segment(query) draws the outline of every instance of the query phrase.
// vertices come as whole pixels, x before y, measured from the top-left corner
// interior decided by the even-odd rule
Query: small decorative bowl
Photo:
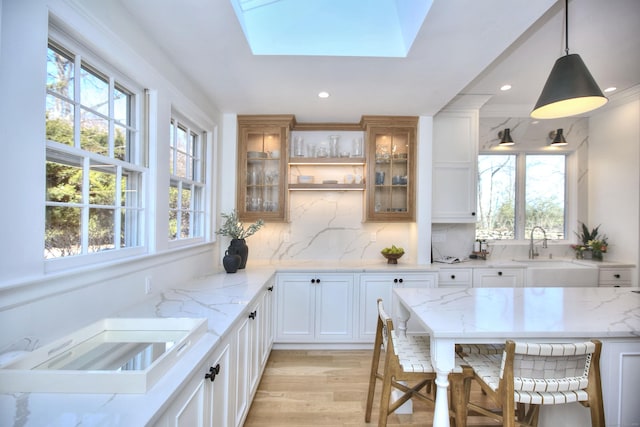
[[[404,254],[404,252],[395,254],[387,253],[380,253],[387,259],[387,263],[390,264],[397,264],[397,260],[403,256]]]

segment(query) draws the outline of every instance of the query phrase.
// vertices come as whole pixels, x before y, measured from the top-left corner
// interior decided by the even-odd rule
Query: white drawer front
[[[456,268],[454,269],[441,269],[438,273],[438,286],[471,286],[472,280],[472,269],[460,269]]]

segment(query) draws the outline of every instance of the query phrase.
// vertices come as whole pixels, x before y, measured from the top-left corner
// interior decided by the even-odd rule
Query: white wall
[[[589,222],[594,225],[602,224],[601,229],[609,238],[609,250],[606,258],[630,262],[640,266],[640,128],[640,87],[636,87],[612,101],[610,106],[605,107],[591,117],[589,129],[590,140],[589,167],[589,197],[588,212]],[[633,283],[638,284],[637,268]]]

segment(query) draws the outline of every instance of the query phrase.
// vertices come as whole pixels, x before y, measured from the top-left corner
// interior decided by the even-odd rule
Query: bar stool
[[[472,402],[468,402],[468,409],[501,422],[507,427],[520,426],[537,426],[540,405],[553,405],[579,402],[590,409],[592,427],[605,427],[599,363],[602,343],[596,340],[576,343],[556,344],[547,344],[507,341],[502,355],[485,352],[470,352],[463,354],[463,360],[474,370],[474,378],[483,390],[503,412],[497,413]],[[524,410],[524,405],[528,405],[528,411]]]
[[[378,318],[365,416],[365,422],[370,422],[374,396],[377,379],[383,382],[380,404],[379,427],[386,427],[388,416],[413,397],[417,397],[434,405],[433,382],[437,376],[431,362],[430,349],[430,341],[428,335],[415,335],[405,336],[395,333],[392,320],[385,312],[382,299],[377,299]],[[456,366],[453,373],[449,374],[450,388],[450,405],[453,410],[449,412],[454,419],[456,427],[466,427],[467,404],[473,372],[468,366],[462,366],[463,360],[456,355]],[[398,389],[404,392],[396,401],[390,402],[392,388]],[[382,373],[378,373],[382,347],[385,351]],[[399,381],[404,381],[415,384],[410,386],[404,384]]]

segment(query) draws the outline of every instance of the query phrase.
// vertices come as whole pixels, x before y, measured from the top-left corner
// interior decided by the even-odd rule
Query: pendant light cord
[[[565,0],[565,55],[569,55],[568,34],[568,25],[569,27],[568,18],[568,0]]]

